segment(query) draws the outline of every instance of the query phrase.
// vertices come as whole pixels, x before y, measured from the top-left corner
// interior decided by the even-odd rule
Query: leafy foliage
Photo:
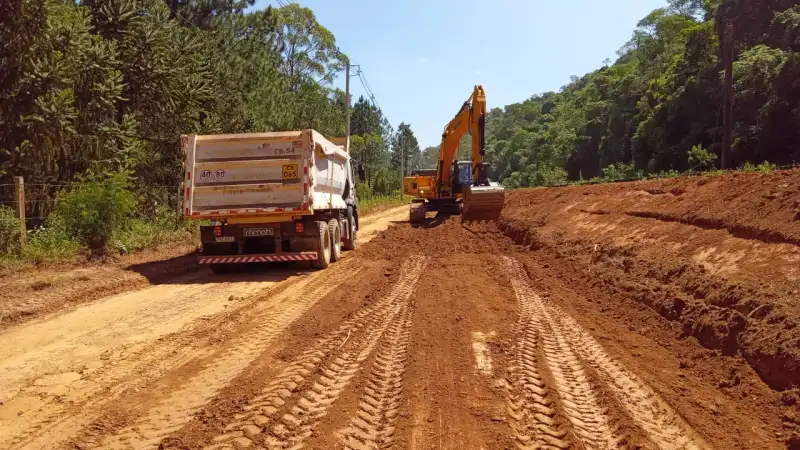
[[[717,158],[717,156],[709,152],[700,145],[696,145],[689,151],[688,162],[692,171],[703,171],[712,170],[714,162]]]
[[[401,159],[404,171],[403,176],[406,176],[415,170],[420,168],[419,164],[421,156],[420,148],[417,140],[409,124],[402,122],[398,127],[397,132],[392,143],[391,163],[394,169],[401,169]]]
[[[720,154],[722,73],[720,44],[726,19],[734,22],[736,59],[734,66],[734,126],[733,165],[739,167],[748,162],[768,161],[774,164],[786,164],[800,161],[800,40],[800,7],[795,0],[669,0],[667,7],[655,10],[640,21],[631,38],[619,51],[616,61],[582,77],[575,77],[559,91],[535,95],[522,102],[491,110],[487,123],[487,155],[497,177],[506,187],[549,185],[553,168],[565,169],[568,180],[617,179],[640,174],[669,174],[689,170],[712,170]]]
[[[29,194],[29,216],[47,216],[60,185],[73,182],[89,170],[111,172],[129,168],[133,173],[131,188],[138,197],[151,198],[155,187],[176,186],[180,180],[182,157],[179,144],[181,134],[267,131],[311,127],[329,135],[344,135],[344,93],[331,87],[331,81],[346,59],[336,46],[333,34],[318,23],[312,12],[293,3],[285,7],[244,13],[254,0],[87,0],[77,3],[58,0],[9,0],[0,7],[0,54],[0,183],[10,183],[10,176],[24,176],[27,184],[47,184],[52,188]]]
[[[0,206],[0,253],[15,253],[19,250],[19,246],[21,234],[20,227],[20,222],[14,209],[6,206]]]
[[[62,192],[54,215],[60,219],[66,232],[82,244],[95,251],[104,251],[114,232],[128,218],[137,206],[136,198],[129,188],[129,174],[125,172],[118,172],[107,176],[90,174],[72,189]]]

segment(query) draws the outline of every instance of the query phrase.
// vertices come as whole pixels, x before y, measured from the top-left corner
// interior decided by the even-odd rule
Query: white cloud
[[[476,70],[475,73],[477,75],[482,75],[482,71],[480,70]]]
[[[420,64],[427,64],[429,61],[430,60],[426,57],[418,57],[416,60],[417,63]]]

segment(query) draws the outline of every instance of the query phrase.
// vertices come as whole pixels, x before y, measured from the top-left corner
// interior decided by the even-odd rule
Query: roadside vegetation
[[[59,0],[10,0],[0,7],[0,164],[0,265],[61,261],[85,255],[111,255],[193,240],[194,227],[178,220],[179,187],[183,172],[179,138],[183,134],[241,133],[314,128],[329,137],[345,135],[345,93],[332,84],[349,58],[338,48],[333,33],[317,21],[313,11],[296,3],[244,13],[254,0],[211,0],[202,2],[87,0],[72,3]],[[365,165],[368,181],[357,187],[367,207],[392,201],[400,187],[400,154],[405,155],[405,168],[412,169],[419,147],[409,125],[402,122],[396,131],[374,103],[361,98],[353,107],[351,154]],[[14,210],[13,176],[25,177],[28,246],[19,249],[19,225]]]
[[[165,246],[192,246],[197,240],[197,226],[182,221],[176,208],[143,202],[131,189],[131,173],[122,171],[110,174],[92,174],[82,178],[80,182],[58,193],[54,208],[43,223],[27,232],[27,246],[20,246],[21,229],[15,211],[8,207],[0,207],[0,268],[19,268],[31,264],[50,264],[78,260],[88,257],[122,254]]]

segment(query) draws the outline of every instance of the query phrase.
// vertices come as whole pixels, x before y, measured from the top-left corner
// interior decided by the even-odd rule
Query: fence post
[[[182,180],[178,186],[177,199],[176,201],[177,205],[176,209],[177,213],[177,221],[180,222],[183,220],[183,214],[182,199],[184,184]]]
[[[15,192],[15,197],[17,208],[17,216],[19,220],[20,232],[20,248],[25,248],[27,241],[27,235],[26,222],[25,207],[24,180],[22,176],[14,176]]]

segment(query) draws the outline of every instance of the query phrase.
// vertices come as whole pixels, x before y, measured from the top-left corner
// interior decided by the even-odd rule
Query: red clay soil
[[[609,289],[581,261],[546,248],[517,244],[492,224],[462,223],[455,217],[413,226],[403,222],[380,234],[346,259],[315,275],[306,285],[295,284],[266,296],[222,322],[227,332],[212,332],[206,337],[185,339],[201,349],[221,351],[170,372],[155,386],[125,393],[75,439],[76,446],[129,436],[129,429],[155,430],[151,444],[167,449],[200,449],[212,444],[242,448],[300,445],[311,449],[344,448],[510,448],[550,444],[563,448],[611,447],[622,448],[671,448],[675,447],[765,449],[791,448],[797,409],[762,381],[740,356],[709,350],[672,327],[670,322],[630,295]],[[254,361],[218,390],[202,386],[201,393],[214,396],[179,427],[185,408],[195,407],[185,385],[201,382],[202,374],[247,350]],[[275,337],[244,345],[256,331],[282,315],[285,307],[310,301],[314,304]],[[172,405],[176,412],[159,418],[166,405]]]
[[[668,321],[685,336],[694,338],[707,349],[743,358],[770,387],[782,394],[782,402],[792,410],[785,419],[788,428],[796,429],[799,412],[797,405],[800,380],[800,214],[800,170],[760,174],[738,174],[549,189],[508,191],[501,226],[505,233],[540,255],[547,254],[584,272],[584,282],[614,295],[633,298]],[[720,384],[738,385],[736,376]]]

